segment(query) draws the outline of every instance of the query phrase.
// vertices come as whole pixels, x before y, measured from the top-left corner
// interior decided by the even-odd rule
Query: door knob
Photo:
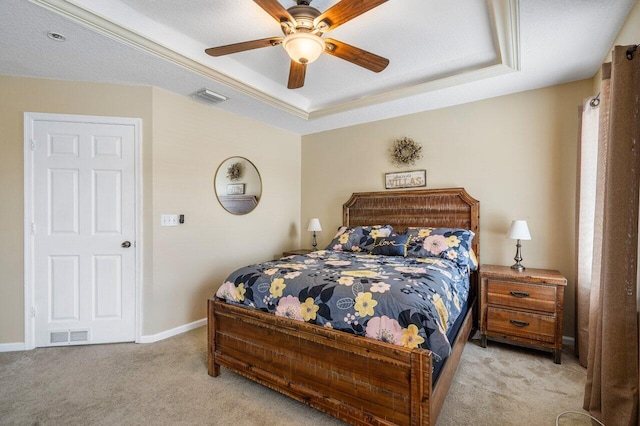
[[[129,248],[131,245],[130,241],[125,241],[121,243],[121,247],[125,248]]]

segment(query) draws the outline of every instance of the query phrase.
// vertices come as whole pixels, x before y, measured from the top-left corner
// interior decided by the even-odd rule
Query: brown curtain
[[[638,230],[640,167],[640,54],[628,55],[629,47],[616,46],[613,53],[610,81],[601,93],[600,100],[609,103],[607,116],[603,117],[604,104],[600,106],[601,114],[598,181],[596,192],[596,200],[593,265],[589,309],[589,338],[587,380],[585,391],[584,408],[606,425],[638,425],[639,352],[637,303],[638,253]]]

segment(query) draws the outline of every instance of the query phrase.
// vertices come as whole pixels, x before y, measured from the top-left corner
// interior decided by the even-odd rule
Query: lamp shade
[[[309,223],[307,230],[308,231],[322,231],[321,225],[319,219],[317,218],[312,218]]]
[[[292,60],[302,64],[307,64],[316,60],[322,53],[325,49],[326,45],[323,39],[317,35],[304,32],[298,32],[289,34],[285,37],[282,44],[284,48]]]
[[[507,237],[511,239],[522,240],[531,240],[531,236],[528,228],[526,220],[513,220],[510,227]]]

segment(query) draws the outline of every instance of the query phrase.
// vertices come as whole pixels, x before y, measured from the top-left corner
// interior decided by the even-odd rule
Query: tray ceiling
[[[463,0],[442,2],[434,0],[390,0],[325,35],[390,59],[390,65],[378,74],[327,54],[307,66],[305,86],[294,90],[286,89],[290,60],[281,45],[214,58],[203,53],[209,47],[281,35],[280,25],[252,0],[194,0],[172,1],[142,0],[4,0],[0,5],[0,48],[0,73],[60,79],[151,85],[188,96],[205,86],[231,99],[215,106],[298,133],[305,134],[586,78],[594,76],[633,4],[633,0],[596,1],[550,0]],[[323,12],[339,0],[313,0],[311,5]],[[68,40],[62,44],[45,37],[50,30],[64,35]],[[284,7],[294,6],[293,0],[279,0]]]

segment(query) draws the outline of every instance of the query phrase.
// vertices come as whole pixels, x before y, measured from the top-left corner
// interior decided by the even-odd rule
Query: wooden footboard
[[[467,314],[452,353],[442,370],[434,391],[432,387],[432,361],[430,352],[423,349],[412,350],[261,312],[211,299],[208,303],[209,336],[208,369],[210,375],[217,376],[222,366],[351,424],[362,425],[434,425],[442,406],[472,325],[472,310]]]

